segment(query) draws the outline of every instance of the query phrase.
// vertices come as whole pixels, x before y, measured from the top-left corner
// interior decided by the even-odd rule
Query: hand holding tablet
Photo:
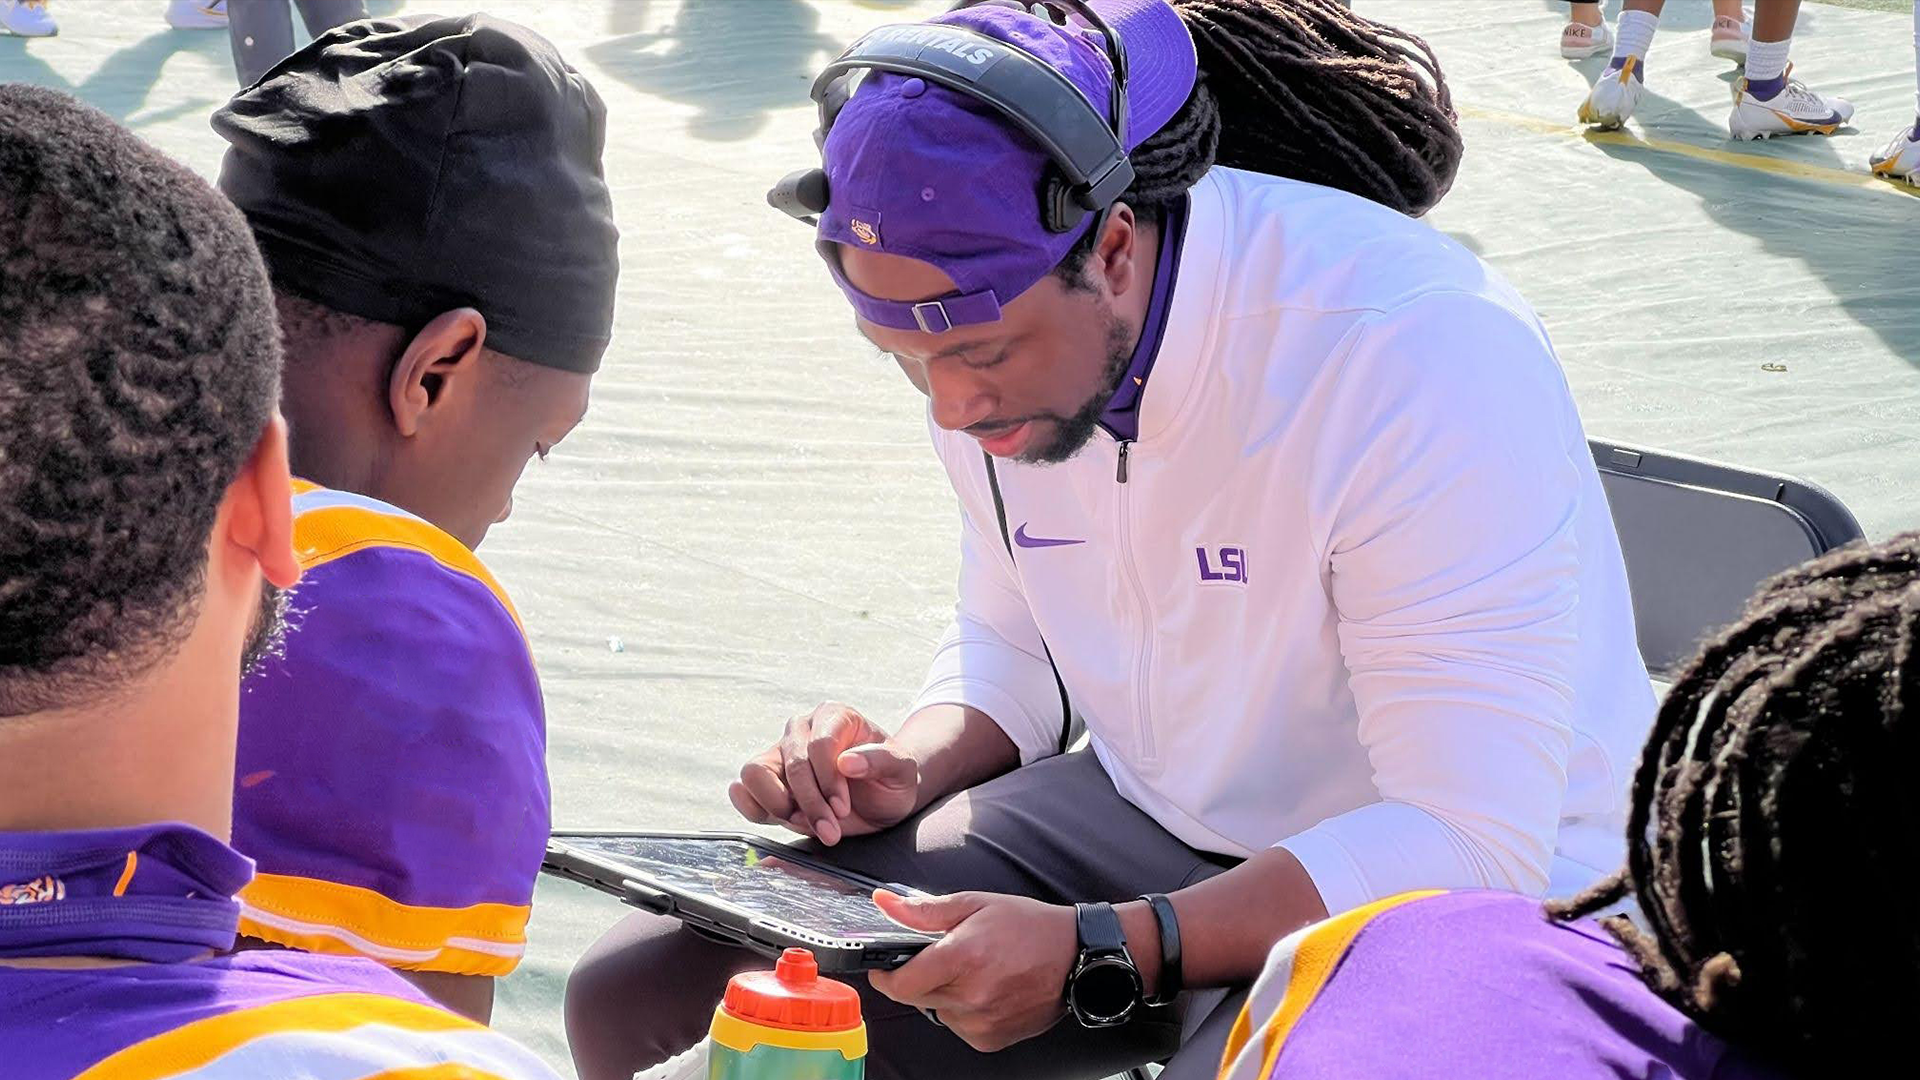
[[[917,890],[877,881],[827,865],[786,846],[744,834],[555,833],[550,842],[543,870],[582,882],[644,909],[677,917],[705,935],[776,958],[787,947],[813,950],[822,971],[847,972],[898,967],[935,940],[934,936],[909,930],[888,918],[873,901],[874,891],[881,888],[905,896],[925,896]]]

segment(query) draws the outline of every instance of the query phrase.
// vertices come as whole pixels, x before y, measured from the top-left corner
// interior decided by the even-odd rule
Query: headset
[[[1066,76],[1024,49],[965,27],[934,23],[885,25],[863,36],[818,75],[809,94],[820,112],[815,144],[823,149],[827,134],[863,71],[877,71],[916,76],[989,104],[1031,136],[1052,158],[1039,192],[1043,224],[1052,233],[1072,232],[1090,213],[1106,211],[1133,182],[1135,173],[1124,143],[1127,117],[1127,61],[1124,44],[1086,0],[1044,0],[1030,9],[1049,16],[1077,15],[1102,36],[1111,66],[1109,123]],[[768,193],[768,204],[812,226],[828,206],[830,195],[825,170],[816,167],[789,174]],[[953,11],[992,0],[962,0]]]

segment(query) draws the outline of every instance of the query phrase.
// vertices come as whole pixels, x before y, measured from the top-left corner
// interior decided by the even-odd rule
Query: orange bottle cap
[[[741,973],[730,980],[723,999],[723,1008],[737,1018],[766,1026],[797,1031],[845,1031],[861,1026],[860,997],[851,986],[820,977],[816,960],[809,950],[791,947],[782,954],[772,972],[760,971]]]

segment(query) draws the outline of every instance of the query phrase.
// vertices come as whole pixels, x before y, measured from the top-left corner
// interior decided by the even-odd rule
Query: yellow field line
[[[1457,110],[1463,118],[1485,121],[1545,134],[1578,139],[1597,145],[1624,146],[1665,153],[1786,177],[1909,197],[1920,197],[1920,190],[1906,184],[1882,179],[1867,173],[1820,166],[1779,158],[1700,146],[1678,141],[1640,136],[1624,130],[1602,131],[1571,123],[1560,123],[1539,117],[1470,105],[1458,105]]]

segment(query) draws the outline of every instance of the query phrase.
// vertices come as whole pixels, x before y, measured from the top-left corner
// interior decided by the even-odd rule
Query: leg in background
[[[1916,77],[1916,112],[1913,127],[1898,132],[1883,150],[1873,156],[1870,161],[1871,169],[1876,175],[1920,185],[1920,7],[1916,7],[1913,24],[1914,66]]]
[[[1618,129],[1629,119],[1644,94],[1644,68],[1646,55],[1655,34],[1664,0],[1626,0],[1626,5],[1617,22],[1613,55],[1607,69],[1595,83],[1577,113],[1580,122],[1608,129]]]
[[[1645,58],[1655,34],[1665,0],[1627,0],[1617,24],[1616,44],[1609,71],[1631,70],[1635,78],[1642,78]]]
[[[294,0],[310,37],[316,38],[332,28],[369,17],[363,0]]]
[[[1749,91],[1756,97],[1764,100],[1774,98],[1785,88],[1791,39],[1800,6],[1800,0],[1756,0],[1751,32],[1752,38],[1748,53],[1746,77]]]
[[[1761,41],[1772,41],[1785,40],[1791,37],[1801,5],[1801,0],[1755,0],[1752,24],[1755,39]]]
[[[230,0],[228,11],[228,27],[230,44],[239,85],[243,88],[252,86],[269,70],[293,51],[293,28],[289,0]]]

